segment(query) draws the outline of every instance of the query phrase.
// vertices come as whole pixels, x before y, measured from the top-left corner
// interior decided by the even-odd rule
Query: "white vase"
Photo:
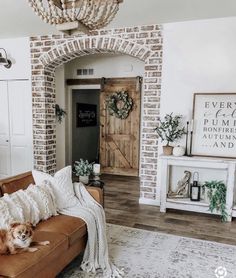
[[[185,153],[185,148],[181,146],[178,146],[174,147],[173,151],[173,155],[179,157],[179,156],[183,156]]]
[[[86,185],[89,183],[89,176],[79,176],[79,181]]]

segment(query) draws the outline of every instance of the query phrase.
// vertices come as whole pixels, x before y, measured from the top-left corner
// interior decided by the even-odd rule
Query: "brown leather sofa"
[[[38,251],[34,253],[25,252],[25,253],[14,255],[0,255],[0,277],[35,278],[49,278],[54,277],[59,273],[77,256],[84,250],[87,239],[87,231],[85,222],[78,218],[62,215],[58,215],[40,223],[36,226],[34,238],[35,241],[40,241],[49,240],[51,245],[45,246],[40,246]],[[0,197],[5,193],[12,193],[20,189],[26,189],[29,185],[34,182],[31,172],[28,172],[23,174],[2,180],[0,180]],[[92,187],[86,187],[90,193],[101,205],[103,202],[101,189]]]

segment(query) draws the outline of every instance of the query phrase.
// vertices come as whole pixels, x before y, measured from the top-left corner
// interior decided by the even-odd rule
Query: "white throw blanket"
[[[58,213],[71,216],[78,217],[84,220],[87,225],[88,233],[88,239],[86,247],[84,254],[83,261],[81,265],[82,270],[89,272],[96,273],[96,271],[101,270],[104,278],[116,278],[123,277],[123,272],[116,268],[113,264],[109,262],[108,249],[106,234],[106,227],[105,214],[103,209],[101,205],[95,201],[93,197],[91,196],[82,183],[75,183],[74,186],[76,196],[78,201],[76,205],[65,209],[61,209]]]

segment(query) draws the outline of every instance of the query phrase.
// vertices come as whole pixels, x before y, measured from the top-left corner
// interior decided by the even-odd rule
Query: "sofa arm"
[[[86,188],[93,198],[99,203],[103,206],[104,202],[103,197],[103,190],[101,188],[89,186],[86,186]]]

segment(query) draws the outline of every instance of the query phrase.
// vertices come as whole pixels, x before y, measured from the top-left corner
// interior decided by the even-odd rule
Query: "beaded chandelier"
[[[43,21],[52,25],[56,25],[58,30],[69,34],[74,34],[79,32],[83,32],[88,34],[95,30],[103,28],[111,22],[119,9],[119,4],[123,2],[123,0],[27,0],[34,11]]]

